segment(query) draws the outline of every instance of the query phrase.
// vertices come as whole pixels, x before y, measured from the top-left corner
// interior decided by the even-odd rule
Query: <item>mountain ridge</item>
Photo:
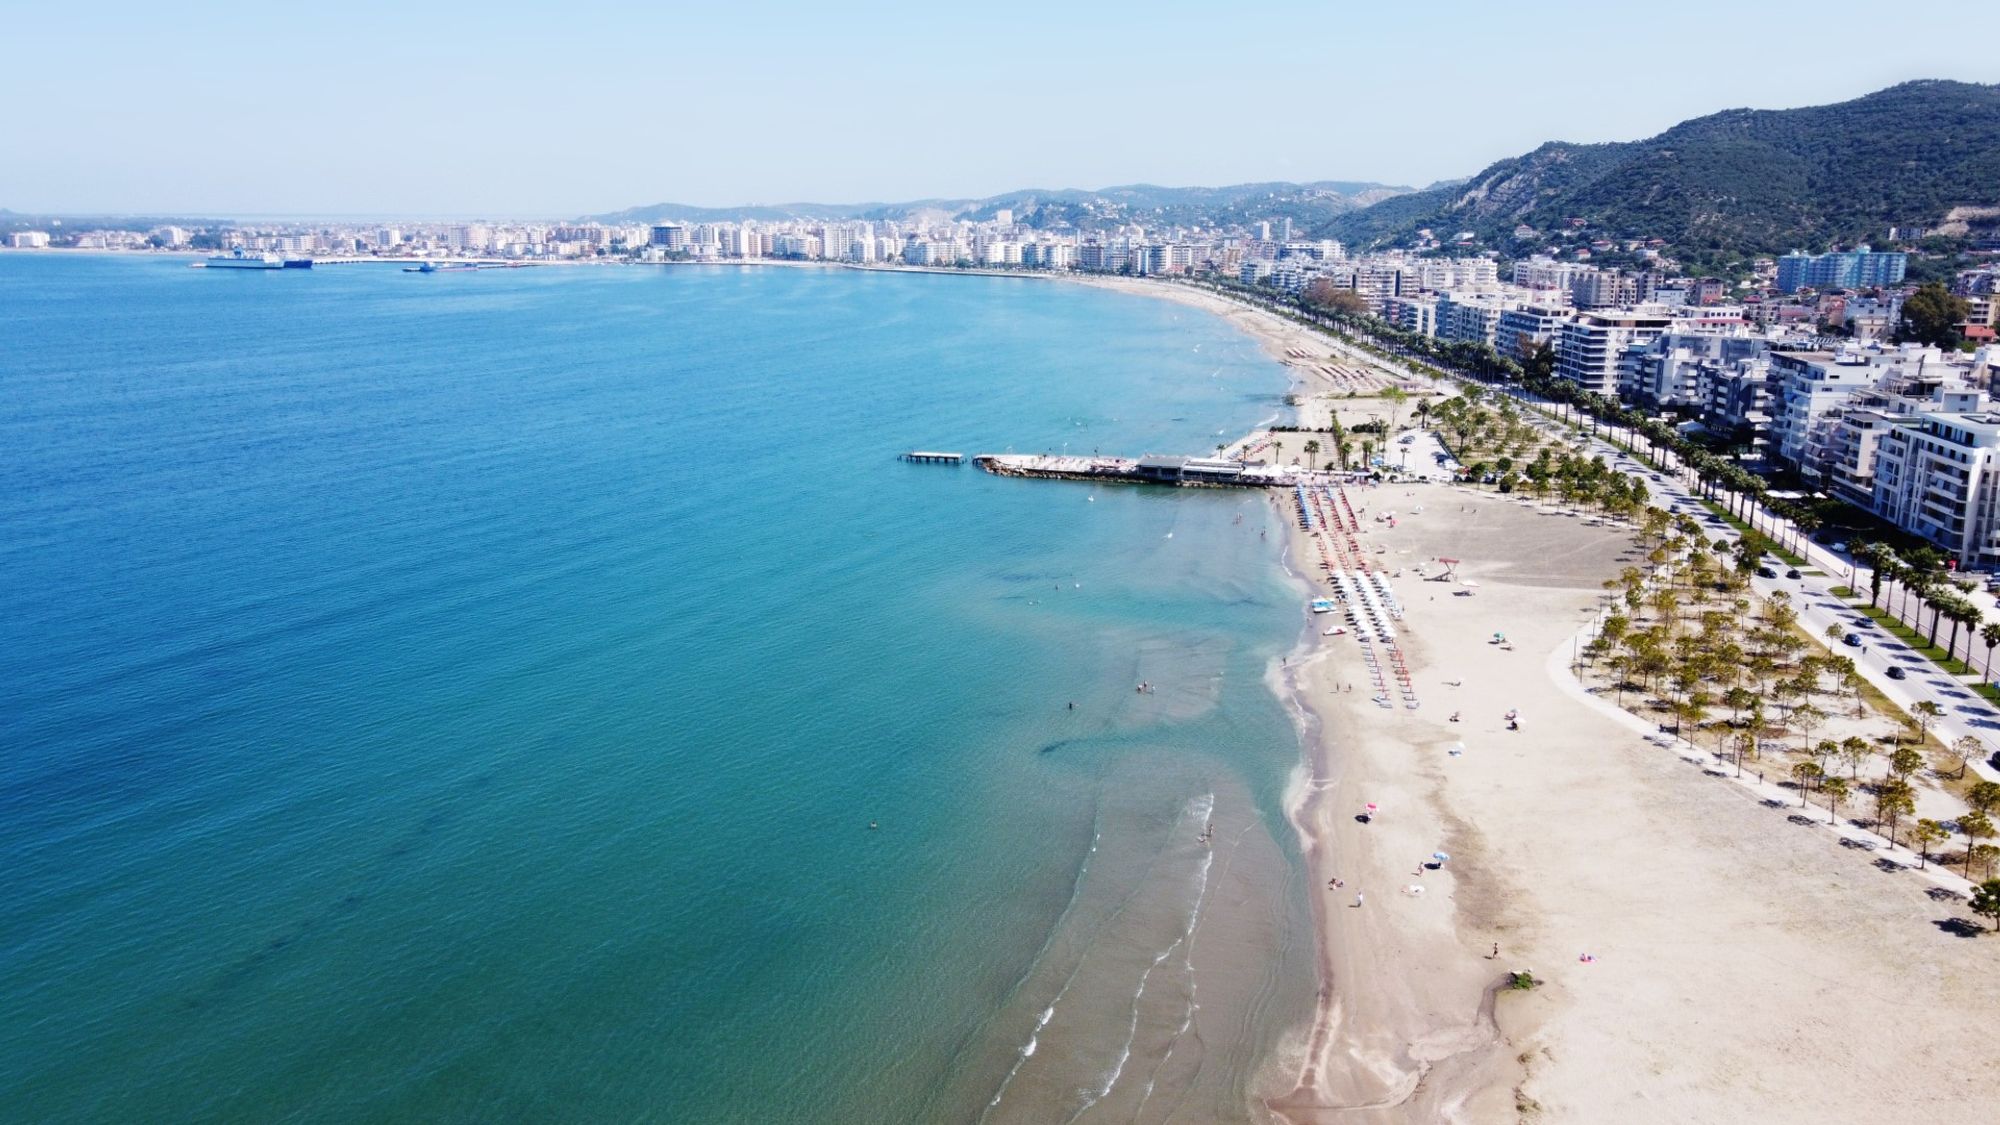
[[[1519,156],[1499,160],[1460,184],[1426,188],[1331,218],[1314,231],[1361,248],[1409,245],[1423,228],[1446,242],[1470,231],[1473,246],[1516,255],[1562,245],[1551,229],[1580,219],[1593,238],[1657,237],[1682,254],[1770,254],[1887,238],[1889,227],[1934,229],[1955,209],[2000,204],[2000,86],[1926,79],[1904,83],[1845,102],[1786,110],[1730,109],[1688,120],[1643,140],[1589,144],[1551,141]],[[1515,237],[1518,224],[1536,228],[1533,236]]]
[[[1097,190],[1029,188],[978,198],[929,198],[897,202],[877,201],[842,204],[799,202],[712,208],[665,202],[587,216],[588,220],[606,223],[673,221],[708,222],[738,220],[777,221],[792,219],[877,220],[902,219],[933,211],[949,218],[987,218],[1000,209],[1010,209],[1030,225],[1059,225],[1081,217],[1158,216],[1154,221],[1171,223],[1195,212],[1229,215],[1264,210],[1273,221],[1288,217],[1316,225],[1329,216],[1416,190],[1407,186],[1364,181],[1323,180],[1307,182],[1269,181],[1218,186],[1167,187],[1141,183],[1114,185]],[[1033,222],[1047,210],[1052,223]]]

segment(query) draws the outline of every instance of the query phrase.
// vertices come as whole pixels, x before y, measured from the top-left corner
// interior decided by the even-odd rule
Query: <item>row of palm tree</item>
[[[1294,301],[1298,319],[1340,331],[1377,354],[1409,364],[1412,368],[1479,381],[1515,384],[1556,408],[1563,420],[1586,427],[1594,437],[1601,428],[1658,470],[1678,472],[1706,499],[1722,504],[1736,519],[1791,551],[1823,525],[1821,515],[1807,504],[1771,496],[1769,485],[1730,456],[1688,438],[1663,420],[1554,375],[1542,346],[1518,358],[1505,357],[1485,343],[1437,340],[1398,328],[1364,312],[1311,307]],[[1990,682],[1994,653],[2000,646],[2000,622],[1990,622],[1966,596],[1971,584],[1950,574],[1944,553],[1931,546],[1915,546],[1900,553],[1882,543],[1856,543],[1855,555],[1870,562],[1871,605],[1880,605],[1885,579],[1902,593],[1893,615],[1910,622],[1910,599],[1917,600],[1915,623],[1934,647],[1945,623],[1950,625],[1943,651],[1972,664],[1974,637],[1985,646],[1982,678]],[[1959,650],[1960,635],[1967,637],[1963,655]],[[1922,622],[1924,612],[1931,614],[1927,629]]]

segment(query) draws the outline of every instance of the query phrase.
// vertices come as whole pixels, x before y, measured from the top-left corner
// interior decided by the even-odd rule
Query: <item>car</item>
[[[1887,669],[1886,674],[1890,679],[1897,680],[1903,680],[1907,678],[1908,673],[1902,666],[1892,666]]]
[[[1802,576],[1800,571],[1794,567],[1786,571],[1785,576],[1788,579],[1800,579]]]
[[[1843,644],[1852,647],[1859,647],[1862,643],[1862,639],[1859,634],[1850,632],[1843,637]]]
[[[1771,567],[1765,566],[1759,566],[1756,571],[1757,576],[1769,579],[1776,578],[1777,574]]]

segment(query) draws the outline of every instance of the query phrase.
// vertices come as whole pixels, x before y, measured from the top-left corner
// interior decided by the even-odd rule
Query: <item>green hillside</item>
[[[1477,246],[1516,255],[1591,239],[1662,238],[1678,256],[1698,259],[1721,254],[1770,254],[1863,241],[1886,242],[1890,228],[1928,230],[1944,225],[1954,208],[2000,205],[2000,86],[1926,80],[1904,84],[1837,105],[1775,111],[1737,109],[1691,120],[1645,141],[1591,145],[1552,142],[1522,156],[1499,161],[1468,181],[1405,195],[1329,220],[1321,231],[1359,248],[1407,244],[1421,228],[1444,240],[1472,231]],[[1584,232],[1563,240],[1559,230],[1571,219],[1585,220]],[[1515,237],[1523,223],[1536,233]]]

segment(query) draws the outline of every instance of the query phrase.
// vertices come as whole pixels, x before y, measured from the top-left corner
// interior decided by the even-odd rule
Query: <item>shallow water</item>
[[[1297,596],[1276,570],[1277,516],[1254,495],[1034,483],[894,461],[900,449],[1198,451],[1276,412],[1283,373],[1220,321],[1164,302],[1039,281],[766,269],[540,269],[417,276],[374,265],[216,275],[159,259],[0,257],[0,674],[12,688],[0,768],[1,1091],[21,1119],[326,1118],[989,1121],[1241,1116],[1256,1062],[1311,1001],[1309,933],[1279,801],[1297,740],[1262,676],[1297,631]],[[1212,801],[1217,847],[1195,841]]]

